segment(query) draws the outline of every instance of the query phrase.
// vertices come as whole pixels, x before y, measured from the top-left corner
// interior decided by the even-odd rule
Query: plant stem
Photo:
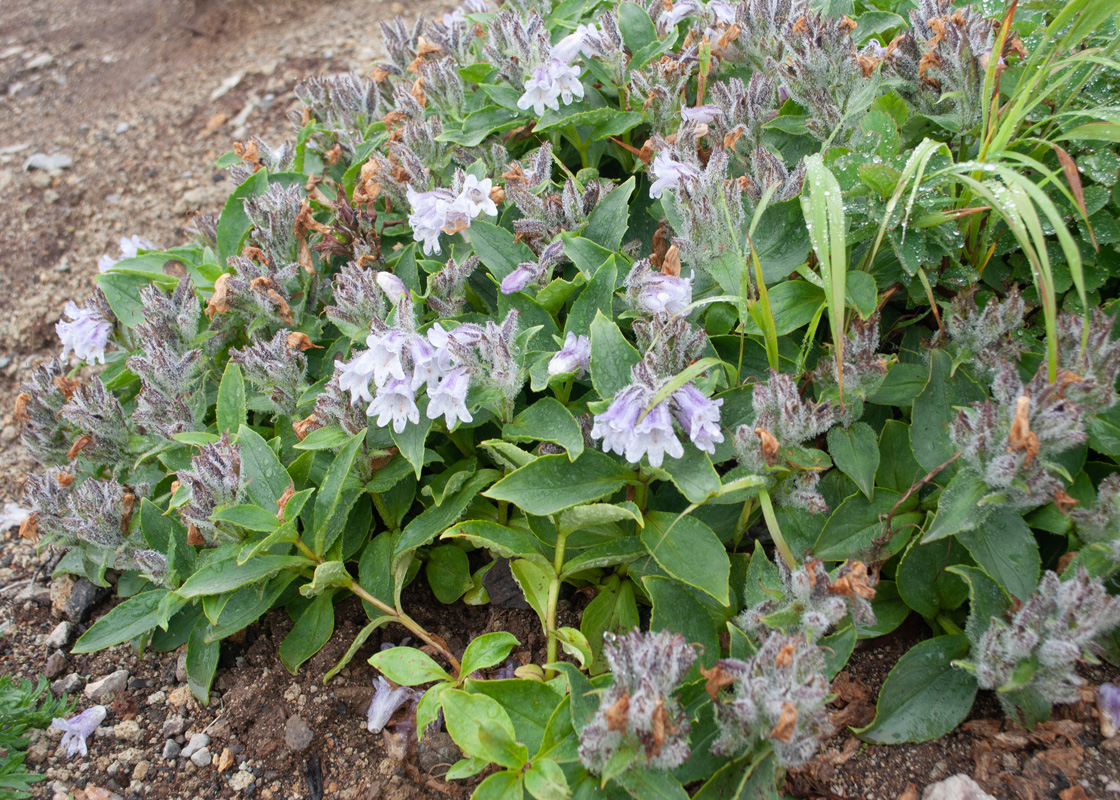
[[[759,494],[760,506],[769,531],[775,543],[777,550],[791,571],[796,569],[798,564],[782,534],[776,517],[768,490],[762,489]]]
[[[460,665],[458,661],[443,642],[428,632],[418,623],[413,620],[406,614],[400,612],[380,600],[363,588],[355,581],[351,580],[347,588],[362,600],[369,603],[385,614],[393,617],[395,622],[399,623],[423,641],[438,651],[448,662],[452,667],[457,677],[460,671]]]
[[[737,550],[747,529],[750,517],[753,512],[753,498],[748,498],[744,503],[742,510],[736,524],[733,537],[733,551]]]
[[[558,532],[554,561],[554,576],[550,581],[547,599],[545,619],[546,647],[546,663],[552,663],[557,660],[556,613],[561,582],[560,576],[563,568],[567,534]],[[554,676],[554,671],[546,669],[546,680]]]

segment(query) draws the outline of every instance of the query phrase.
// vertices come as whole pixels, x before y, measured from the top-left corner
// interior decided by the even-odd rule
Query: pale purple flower
[[[524,110],[531,108],[538,117],[543,115],[547,107],[557,111],[559,107],[560,88],[556,86],[549,69],[544,65],[534,70],[530,78],[526,80],[523,94],[519,99],[517,104],[519,109]]]
[[[375,278],[378,285],[388,298],[393,305],[396,305],[400,298],[408,294],[408,290],[403,281],[392,273],[387,271],[377,271]]]
[[[107,715],[107,709],[101,705],[96,705],[69,719],[57,718],[52,719],[52,728],[65,732],[60,743],[66,748],[67,758],[72,758],[76,755],[84,756],[88,754],[86,741],[88,737],[92,735]]]
[[[680,113],[683,120],[693,122],[707,124],[711,123],[718,117],[722,116],[724,112],[719,106],[711,105],[703,105],[694,107],[682,106]]]
[[[445,189],[437,189],[425,192],[417,192],[410,185],[407,189],[407,195],[412,211],[408,218],[408,224],[412,227],[414,239],[423,243],[423,252],[427,255],[440,253],[439,237],[441,232],[448,224],[448,219],[457,198]]]
[[[518,101],[518,107],[524,111],[532,107],[537,116],[543,115],[546,108],[558,111],[561,98],[565,105],[570,104],[574,98],[584,98],[584,89],[579,79],[579,69],[554,58],[546,64],[535,69],[530,78],[526,80],[524,93]]]
[[[666,454],[676,458],[683,456],[683,448],[672,426],[672,419],[666,403],[659,403],[639,422],[641,416],[654,394],[650,389],[640,384],[630,384],[618,394],[604,413],[595,417],[591,437],[604,439],[602,444],[604,452],[615,452],[625,457],[628,462],[638,463],[643,456],[648,456],[650,465],[660,467]]]
[[[376,424],[380,427],[385,427],[392,423],[393,429],[398,434],[402,433],[408,421],[418,425],[420,420],[419,411],[415,401],[414,393],[408,381],[403,379],[395,379],[379,387],[375,398],[367,410],[367,416],[377,416]]]
[[[112,328],[112,322],[103,318],[93,307],[79,308],[71,301],[66,304],[64,312],[70,320],[56,323],[55,330],[63,345],[62,358],[71,350],[77,358],[88,362],[96,361],[104,364],[105,358],[104,353]]]
[[[662,18],[670,29],[674,27],[685,18],[697,12],[700,7],[696,0],[680,0],[677,2],[673,3],[671,10],[665,15]]]
[[[362,362],[361,369],[363,373],[372,371],[374,382],[379,387],[383,385],[390,379],[404,380],[406,376],[401,358],[402,352],[407,343],[406,336],[397,330],[391,329],[383,333],[371,333],[366,340],[368,351],[359,358],[368,359]]]
[[[503,279],[500,286],[500,290],[503,294],[507,295],[518,292],[525,288],[528,284],[538,277],[537,264],[530,262],[526,262],[519,265]]]
[[[659,199],[665,189],[677,189],[682,178],[693,179],[699,177],[701,171],[695,166],[674,159],[665,151],[656,154],[651,167],[655,180],[650,187],[650,198]]]
[[[562,348],[550,360],[548,366],[548,375],[555,375],[576,372],[578,377],[582,377],[589,367],[590,351],[590,341],[588,337],[569,331],[566,335]]]
[[[736,13],[734,7],[729,3],[722,0],[715,0],[708,5],[708,9],[713,13],[717,21],[725,23],[730,25],[736,22]]]
[[[552,58],[569,65],[579,55],[587,56],[591,54],[587,44],[587,39],[598,35],[599,31],[595,25],[579,24],[574,32],[564,37],[552,47]]]
[[[549,69],[555,84],[560,90],[561,99],[564,105],[570,104],[574,98],[582,99],[584,95],[584,88],[579,79],[580,71],[578,67],[572,66],[555,59],[549,61]]]
[[[367,712],[367,729],[373,733],[380,733],[396,712],[416,695],[416,691],[408,687],[393,687],[384,677],[379,675],[374,682],[374,694]]]
[[[6,502],[0,515],[0,531],[6,531],[13,528],[19,527],[23,521],[31,512],[15,503],[11,502]]]
[[[682,314],[692,301],[692,292],[691,279],[675,277],[658,272],[651,271],[646,276],[637,294],[637,304],[648,313],[659,313]]]
[[[461,7],[456,7],[452,12],[446,13],[442,16],[442,22],[444,26],[451,27],[467,24],[467,20]]]
[[[1097,705],[1100,716],[1100,727],[1103,735],[1107,738],[1113,738],[1120,730],[1120,686],[1107,682],[1100,685],[1097,694]]]
[[[119,260],[136,257],[140,249],[153,250],[157,246],[147,240],[141,239],[137,234],[130,237],[122,237],[120,241],[120,257],[115,259],[107,254],[102,256],[98,262],[99,272],[104,273],[113,267]]]
[[[465,179],[457,201],[466,205],[471,219],[475,218],[482,214],[489,216],[497,216],[498,212],[496,204],[490,197],[490,193],[493,187],[492,179],[487,178],[480,181],[476,176],[468,174]]]
[[[437,380],[444,374],[445,370],[441,368],[441,360],[438,353],[424,336],[414,335],[409,337],[408,348],[413,364],[413,372],[411,382],[411,388],[415,390],[426,383],[430,391],[434,387]]]
[[[725,439],[720,427],[720,410],[723,400],[712,400],[699,391],[694,384],[690,382],[673,392],[670,398],[670,405],[674,417],[688,435],[693,444],[701,450],[714,455],[716,445]]]
[[[370,382],[374,375],[374,363],[372,355],[367,350],[347,363],[341,362],[336,362],[336,370],[339,374],[339,387],[341,391],[349,392],[351,396],[351,405],[355,405],[361,402],[372,403],[373,397],[369,389]]]
[[[429,404],[425,413],[430,420],[443,416],[448,429],[454,428],[458,421],[471,422],[473,418],[466,406],[465,402],[470,383],[470,373],[465,367],[456,367],[441,379],[434,389],[429,386]]]

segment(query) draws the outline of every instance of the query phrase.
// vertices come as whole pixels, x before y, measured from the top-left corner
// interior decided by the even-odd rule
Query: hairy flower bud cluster
[[[56,358],[35,367],[27,383],[21,384],[13,418],[21,424],[21,440],[38,462],[45,465],[59,465],[69,462],[68,452],[71,446],[70,435],[71,431],[60,416],[61,410],[73,395],[78,383],[66,377],[66,371],[62,361]]]
[[[679,702],[672,694],[690,669],[696,657],[695,649],[680,635],[665,631],[643,633],[636,631],[625,635],[605,634],[604,653],[615,681],[602,695],[599,710],[580,734],[579,756],[582,762],[592,773],[600,774],[620,747],[631,747],[644,758],[644,767],[673,769],[688,759],[690,723]]]
[[[1074,576],[1064,581],[1055,573],[1049,571],[1044,574],[1035,592],[1009,622],[994,617],[977,645],[974,656],[976,677],[981,689],[999,690],[1014,680],[1021,688],[1033,690],[1051,704],[1074,703],[1079,701],[1078,687],[1085,683],[1076,673],[1077,662],[1085,655],[1099,653],[1098,638],[1120,626],[1120,597],[1111,597],[1100,579],[1091,577],[1080,567]],[[1014,703],[1001,693],[998,697],[1008,714],[1014,714]],[[1030,668],[1029,679],[1023,682],[1025,668]]]
[[[1018,288],[1014,286],[1002,300],[990,299],[982,310],[977,307],[975,291],[962,292],[954,299],[943,319],[951,347],[958,358],[966,358],[973,367],[974,374],[981,380],[992,380],[1002,364],[1017,361],[1020,349],[1011,337],[1022,329],[1026,307]],[[934,346],[941,343],[939,333]]]
[[[866,398],[877,389],[884,379],[887,369],[887,360],[879,354],[880,330],[878,314],[874,314],[867,320],[853,319],[844,337],[843,360],[843,390],[845,399],[853,396],[862,400]],[[822,358],[812,378],[819,388],[838,386],[838,372],[835,358]],[[863,408],[858,404],[847,404],[837,411],[838,421],[846,427],[856,421]]]
[[[769,629],[779,629],[787,633],[802,633],[812,643],[827,633],[849,614],[854,622],[866,626],[874,623],[875,617],[869,601],[875,594],[865,565],[860,562],[844,564],[833,583],[821,559],[808,558],[803,566],[791,571],[782,558],[775,559],[781,585],[780,593],[744,611],[736,620],[736,625],[758,638]]]
[[[317,131],[312,140],[317,150],[323,154],[337,143],[351,156],[364,139],[364,135],[369,126],[380,118],[381,98],[378,84],[370,78],[351,72],[329,76],[314,76],[298,84],[294,90],[296,97],[305,104],[310,115],[327,134]]]
[[[652,130],[664,137],[670,136],[686,117],[682,117],[681,98],[685,95],[694,75],[698,61],[698,47],[694,45],[678,53],[669,54],[630,74],[631,96],[642,99],[642,106],[647,114]]]
[[[324,314],[348,336],[354,338],[362,334],[369,334],[371,320],[384,320],[390,308],[383,290],[377,283],[377,271],[363,267],[360,263],[350,261],[335,275],[333,286],[333,302],[325,307]]]
[[[1105,545],[1114,561],[1120,564],[1120,475],[1115,473],[1104,478],[1098,487],[1096,501],[1091,509],[1074,509],[1070,516],[1079,537],[1085,542]]]
[[[1089,407],[1096,413],[1101,413],[1112,407],[1119,398],[1115,388],[1120,369],[1120,339],[1112,337],[1114,318],[1095,307],[1090,318],[1086,346],[1082,348],[1082,340],[1085,335],[1084,320],[1080,315],[1066,312],[1058,316],[1059,368],[1070,371],[1080,379],[1069,386],[1066,393],[1075,402]]]
[[[997,23],[973,8],[952,6],[951,0],[919,0],[918,7],[910,11],[911,28],[890,43],[883,56],[885,74],[901,79],[900,93],[922,113],[952,115],[959,130],[969,129],[980,120],[984,102],[983,87],[993,47]],[[1000,60],[1014,49],[1024,52],[1016,37],[1010,36]]]
[[[79,451],[83,457],[98,463],[116,464],[129,449],[129,425],[119,400],[107,389],[99,378],[94,378],[90,383],[78,387],[71,398],[58,414],[61,418],[72,425],[81,435],[71,447],[70,453],[76,455]]]
[[[232,271],[219,276],[215,283],[215,290],[207,305],[206,312],[210,320],[219,319],[210,327],[241,331],[248,325],[250,333],[262,328],[273,330],[296,324],[291,307],[292,295],[298,285],[297,276],[300,269],[298,262],[293,260],[279,266],[243,256],[233,256],[226,263]]]
[[[540,254],[536,262],[525,262],[521,263],[503,279],[500,285],[500,291],[507,295],[522,291],[528,286],[533,285],[540,287],[546,285],[552,278],[555,266],[567,260],[564,251],[563,241],[558,240],[546,246]]]
[[[187,524],[191,540],[200,538],[210,545],[238,540],[233,534],[217,527],[209,518],[219,506],[239,504],[243,496],[245,486],[241,476],[240,445],[230,443],[228,434],[223,434],[221,440],[198,448],[192,457],[190,470],[179,470],[178,477],[182,485],[190,491],[190,500],[180,508],[181,519]]]
[[[241,366],[246,377],[255,388],[267,397],[268,405],[266,409],[285,416],[291,416],[295,414],[299,400],[306,388],[305,376],[307,361],[298,339],[299,335],[281,329],[269,340],[261,339],[240,350],[230,349],[230,361]]]
[[[198,334],[198,327],[201,316],[201,305],[191,279],[185,277],[180,280],[173,292],[169,295],[153,284],[140,290],[140,296],[143,307],[143,320],[135,325],[133,329],[142,347],[154,340],[159,340],[164,348],[178,355],[183,355],[191,348]]]
[[[662,314],[673,315],[684,314],[692,301],[692,279],[666,274],[654,269],[649,259],[641,259],[635,263],[625,280],[624,284],[627,291],[627,299],[635,310],[652,315]]]
[[[466,301],[465,287],[468,279],[480,263],[479,257],[471,255],[460,264],[453,258],[448,258],[445,267],[429,278],[426,305],[442,317],[454,317],[461,314]]]
[[[302,187],[293,185],[287,187],[271,183],[266,191],[248,198],[244,201],[244,211],[254,226],[251,233],[253,244],[265,254],[268,263],[276,267],[299,261],[299,244],[296,234],[296,222],[303,204]]]
[[[1028,384],[1021,383],[1014,365],[1003,364],[992,386],[992,398],[961,410],[950,426],[950,436],[955,446],[962,451],[963,460],[975,470],[990,491],[1004,494],[1003,504],[1020,511],[1048,502],[1064,485],[1064,481],[1048,467],[1055,457],[1086,440],[1084,407],[1070,399],[1070,386],[1078,383],[1078,377],[1063,371],[1055,384],[1048,381],[1044,365]]]
[[[256,136],[251,136],[246,143],[234,143],[234,151],[240,158],[242,162],[230,166],[228,172],[233,183],[239,185],[249,178],[259,169],[264,169],[270,173],[288,172],[292,169],[296,153],[295,148],[291,142],[286,141],[275,147],[268,144]],[[210,243],[216,244],[216,217],[211,221],[201,215],[195,218],[196,227]],[[293,120],[301,128],[303,120]]]
[[[712,747],[714,755],[734,757],[759,744],[769,743],[780,765],[787,768],[799,766],[809,761],[832,731],[826,706],[831,685],[825,677],[825,660],[822,650],[799,635],[791,636],[775,632],[769,634],[755,655],[745,661],[733,659],[719,660],[713,670],[707,672],[709,691],[715,700],[716,721],[721,734]],[[720,686],[732,685],[730,697],[716,696]]]

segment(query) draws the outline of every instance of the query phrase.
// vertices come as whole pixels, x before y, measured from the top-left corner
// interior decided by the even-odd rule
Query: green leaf
[[[623,336],[616,323],[607,317],[599,310],[590,326],[591,353],[590,358],[590,369],[592,381],[596,391],[603,400],[611,399],[631,381],[631,369],[640,359],[639,353]]]
[[[525,559],[515,559],[510,562],[510,569],[515,579],[522,590],[526,600],[534,610],[543,623],[547,618],[546,610],[549,584],[554,576],[550,569],[543,567],[538,563]]]
[[[425,396],[417,400],[420,416],[420,422],[416,424],[408,424],[399,434],[394,429],[390,431],[394,444],[399,448],[400,452],[413,467],[416,477],[420,478],[425,462],[425,445],[427,437],[435,421],[428,419],[426,413],[428,400]]]
[[[221,594],[270,577],[281,570],[311,566],[312,562],[301,556],[275,555],[261,555],[239,566],[234,557],[206,563],[176,591],[180,596],[187,599],[200,596]]]
[[[1003,589],[1010,595],[1023,602],[1027,600],[1038,586],[1041,564],[1038,541],[1019,513],[1007,508],[998,508],[988,516],[981,529],[958,533],[957,538],[968,550],[979,566]]]
[[[297,450],[312,451],[328,449],[337,449],[342,447],[351,439],[351,435],[339,425],[331,425],[311,431],[303,441],[294,443],[293,448]]]
[[[879,694],[876,716],[870,726],[854,731],[862,740],[876,744],[892,744],[928,741],[946,735],[965,719],[971,709],[978,688],[974,677],[966,671],[953,667],[952,662],[968,655],[970,644],[965,635],[940,636],[918,643],[905,654],[891,670]]]
[[[924,390],[928,379],[927,369],[918,364],[901,362],[893,365],[888,371],[882,382],[868,398],[871,403],[908,407],[912,406],[916,397]]]
[[[291,674],[296,674],[300,665],[320,650],[330,638],[334,630],[333,591],[319,594],[305,607],[289,633],[280,644],[279,653],[281,661]]]
[[[536,262],[537,258],[524,242],[516,241],[513,233],[505,229],[481,219],[473,220],[470,227],[471,243],[483,264],[499,282],[508,276],[522,262]]]
[[[468,680],[466,686],[468,693],[486,695],[500,703],[512,721],[516,738],[533,753],[541,746],[547,725],[562,697],[552,686],[535,680],[517,679],[498,680]]]
[[[560,232],[561,240],[564,244],[565,255],[569,258],[586,277],[591,278],[614,256],[613,252],[597,244],[586,238],[566,232]],[[587,310],[586,322],[578,329],[571,327],[566,328],[577,332],[586,331],[597,309],[605,306],[593,306]],[[610,287],[611,296],[615,287],[613,282]],[[575,313],[575,307],[571,313]]]
[[[691,644],[699,645],[697,662],[710,669],[721,655],[716,622],[701,603],[688,588],[672,579],[658,576],[645,576],[641,582],[653,604],[651,626],[652,630],[666,630],[680,634]]]
[[[619,4],[618,9],[618,26],[626,47],[634,54],[658,39],[657,32],[648,12],[638,4],[628,0]]]
[[[122,602],[96,621],[76,642],[71,652],[75,654],[95,652],[132,639],[147,633],[159,624],[159,609],[162,602],[170,593],[164,588],[138,594]]]
[[[966,634],[973,648],[978,647],[981,639],[991,624],[992,619],[1001,617],[1012,607],[1009,597],[999,585],[980,569],[969,566],[955,566],[948,569],[962,578],[969,587],[969,616],[966,625]]]
[[[520,800],[524,797],[523,790],[524,777],[518,770],[503,770],[490,775],[483,780],[471,795],[471,800]],[[488,764],[490,759],[479,759]]]
[[[957,472],[942,493],[937,508],[937,513],[922,539],[926,543],[974,529],[983,524],[995,506],[980,503],[990,493],[982,478],[976,471],[969,467]]]
[[[476,671],[491,667],[503,661],[520,642],[511,633],[500,631],[479,636],[470,642],[465,650],[461,659],[461,673],[467,676],[471,675]]]
[[[216,641],[206,641],[205,626],[199,625],[192,632],[188,641],[186,655],[186,670],[188,678],[188,685],[191,691],[204,705],[208,705],[210,688],[216,671],[220,650],[220,643]]]
[[[769,752],[764,758],[752,761],[749,756],[727,763],[717,770],[694,796],[694,800],[778,800],[775,781],[779,769],[773,752]]]
[[[914,539],[900,561],[897,575],[898,593],[908,606],[930,620],[942,609],[954,609],[960,606],[966,598],[965,587],[957,575],[946,572],[947,568],[966,563],[968,558],[965,549],[955,540],[945,540],[929,543],[921,543]]]
[[[583,232],[585,237],[611,251],[617,251],[628,227],[629,217],[629,200],[636,184],[635,178],[631,177],[624,183],[614,189],[597,203],[589,216],[587,225]]]
[[[781,283],[769,290],[769,298],[777,336],[786,335],[810,323],[814,318],[824,302],[824,294],[821,288],[805,281],[792,280]],[[759,335],[763,333],[753,318],[749,316],[743,321],[743,326],[748,334]]]
[[[512,502],[528,514],[544,516],[612,494],[635,477],[634,473],[607,455],[594,450],[587,450],[573,463],[564,455],[544,456],[509,474],[489,488],[483,495],[496,500]]]
[[[227,365],[220,383],[217,400],[216,411],[217,429],[219,433],[225,432],[234,433],[238,431],[241,426],[247,423],[246,392],[244,379],[238,365],[231,360]]]
[[[566,579],[580,572],[628,563],[647,554],[647,549],[639,536],[629,536],[592,546],[566,561],[560,577]]]
[[[317,565],[311,582],[300,587],[300,594],[305,597],[310,597],[320,594],[328,589],[341,588],[348,588],[352,583],[352,579],[343,561],[328,561]]]
[[[579,294],[566,318],[564,329],[565,335],[569,332],[587,336],[592,323],[599,309],[610,309],[616,284],[617,274],[616,260],[612,254],[599,266],[588,283]]]
[[[910,447],[909,426],[899,420],[888,420],[884,425],[879,438],[878,448],[880,456],[879,466],[875,476],[875,483],[879,486],[901,493],[906,491],[924,475],[914,456]]]
[[[722,489],[720,478],[713,465],[709,454],[686,442],[682,457],[666,459],[660,471],[665,472],[684,497],[691,503],[699,505],[718,495]]]
[[[642,541],[659,566],[673,577],[708,594],[725,606],[729,604],[729,586],[730,564],[725,548],[713,531],[697,518],[663,512],[648,512],[647,524],[640,534]]]
[[[577,506],[560,512],[558,527],[560,533],[566,535],[576,531],[626,520],[633,520],[639,528],[645,524],[638,507],[631,502],[624,501],[618,504],[598,503]]]
[[[553,634],[565,652],[578,660],[581,668],[589,668],[594,656],[589,643],[584,635],[577,629],[571,627],[563,626],[558,628]]]
[[[569,410],[555,398],[545,397],[525,409],[503,428],[503,437],[507,440],[518,442],[550,442],[565,448],[571,461],[575,461],[584,451],[584,440],[582,431]]]
[[[275,507],[278,500],[291,483],[290,478],[272,449],[260,435],[246,425],[242,425],[238,432],[241,461],[241,475],[251,502],[263,508]]]
[[[638,625],[640,621],[632,582],[628,580],[619,580],[618,576],[612,575],[598,587],[598,593],[584,611],[579,628],[586,638],[592,649],[593,659],[590,669],[591,674],[597,674],[607,670],[607,665],[603,653],[603,636],[606,632],[625,633]]]
[[[402,530],[394,548],[394,562],[408,552],[426,544],[455,523],[481,488],[489,483],[500,473],[494,470],[479,470],[462,488],[446,499],[441,505],[429,507],[416,517]],[[558,456],[561,460],[567,461],[563,456]]]
[[[535,537],[521,530],[511,528],[489,521],[471,520],[456,524],[441,535],[440,539],[462,538],[476,546],[493,550],[499,557],[510,558],[519,556],[544,559],[539,542]]]
[[[378,652],[369,659],[369,663],[395,683],[405,686],[415,686],[435,681],[450,681],[452,677],[429,656],[419,650],[409,647],[399,646]]]
[[[862,494],[856,494],[845,499],[836,509],[825,524],[813,549],[816,556],[829,561],[843,561],[849,559],[884,559],[904,547],[910,536],[910,526],[921,521],[925,515],[915,510],[919,499],[913,496],[899,506],[892,521],[893,536],[878,551],[874,541],[884,536],[885,518],[902,496],[898,493],[881,488],[876,491],[874,500],[870,501]]]
[[[497,701],[484,695],[471,694],[455,689],[443,691],[442,700],[447,730],[465,755],[489,759],[493,763],[519,770],[528,758],[527,748],[516,742],[513,725],[507,713]]]
[[[856,422],[848,429],[838,426],[831,429],[827,437],[829,454],[838,469],[852,479],[869,500],[874,500],[874,483],[880,460],[879,448],[877,438],[870,426],[863,422]]]
[[[210,518],[216,522],[228,522],[247,530],[263,532],[273,532],[283,523],[277,516],[255,505],[236,505],[216,511]]]
[[[636,800],[688,800],[688,794],[672,774],[665,769],[629,769],[617,775],[614,779]]]
[[[929,378],[923,391],[915,398],[910,429],[911,448],[917,461],[928,473],[948,460],[957,452],[949,436],[949,425],[957,415],[956,406],[964,406],[973,401],[982,401],[985,396],[982,390],[961,371],[952,376],[952,365],[950,356],[942,350],[932,350],[929,355],[930,363]],[[944,481],[956,471],[957,465],[953,464],[940,474],[940,480]]]
[[[531,767],[524,774],[525,787],[532,796],[538,800],[567,800],[569,796],[569,787],[564,773],[556,762],[548,759],[534,760]]]
[[[463,549],[452,544],[447,544],[431,548],[428,552],[428,559],[425,564],[425,574],[436,599],[445,604],[452,604],[473,586],[468,558]]]

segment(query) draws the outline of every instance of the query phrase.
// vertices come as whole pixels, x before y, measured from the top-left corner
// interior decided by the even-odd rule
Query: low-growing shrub
[[[35,369],[15,411],[42,471],[28,478],[25,534],[68,551],[59,567],[105,585],[112,569],[122,602],[81,636],[77,652],[117,645],[185,650],[190,686],[205,703],[223,640],[279,606],[295,620],[279,656],[293,673],[332,637],[335,603],[357,594],[370,618],[329,680],[381,625],[401,624],[418,646],[386,648],[369,659],[381,671],[369,729],[402,720],[419,737],[441,719],[465,755],[447,778],[468,778],[495,764],[475,797],[658,796],[773,796],[785,768],[806,763],[829,734],[829,685],[860,640],[885,635],[916,611],[933,632],[897,662],[862,738],[876,744],[938,738],[966,718],[978,689],[995,690],[1008,713],[1030,726],[1076,696],[1078,660],[1119,653],[1117,602],[1105,586],[1120,566],[1120,340],[1113,334],[1117,278],[1117,26],[1109,0],[1040,3],[993,20],[980,8],[927,0],[914,4],[575,0],[490,6],[473,0],[441,19],[383,25],[387,61],[371,72],[308,79],[294,142],[274,147],[254,137],[220,160],[239,185],[218,217],[198,216],[196,240],[164,251],[134,238],[122,260],[105,259],[95,295],[58,324],[63,354]],[[505,664],[517,640],[507,632],[484,634],[458,653],[414,620],[400,598],[412,580],[426,581],[440,603],[488,603],[488,570],[511,572],[548,638],[542,663]],[[578,628],[557,625],[564,586],[591,596]]]

